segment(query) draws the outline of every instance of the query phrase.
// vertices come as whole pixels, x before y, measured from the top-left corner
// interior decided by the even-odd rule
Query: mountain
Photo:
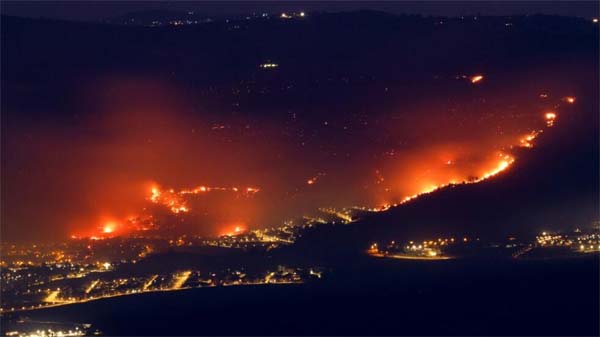
[[[177,24],[193,24],[204,23],[212,21],[210,18],[201,15],[194,12],[188,12],[168,10],[158,10],[150,10],[130,12],[120,16],[105,19],[104,22],[109,24],[143,26],[153,26],[174,25],[177,21]]]
[[[579,99],[577,105],[560,107],[560,121],[555,127],[546,129],[541,135],[532,149],[520,151],[516,154],[517,160],[508,170],[480,183],[456,185],[444,188],[383,212],[368,214],[358,221],[347,225],[325,225],[309,231],[292,247],[287,249],[284,254],[303,256],[307,259],[342,259],[359,254],[373,241],[414,241],[464,235],[489,240],[505,240],[509,235],[528,240],[542,231],[557,231],[588,227],[600,219],[599,180],[598,174],[600,157],[599,138],[599,108],[597,98],[598,84],[594,77],[598,70],[597,66],[587,74],[579,74],[584,82],[593,84],[582,90],[583,97]]]

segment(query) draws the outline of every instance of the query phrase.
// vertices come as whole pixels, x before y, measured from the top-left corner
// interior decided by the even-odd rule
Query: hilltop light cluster
[[[575,229],[572,233],[554,233],[542,232],[540,235],[536,236],[536,242],[539,247],[568,247],[576,251],[583,252],[596,252],[600,251],[600,234],[597,232],[583,232],[579,229]]]
[[[277,68],[279,65],[276,63],[263,63],[262,65],[261,63],[259,67],[264,69]]]

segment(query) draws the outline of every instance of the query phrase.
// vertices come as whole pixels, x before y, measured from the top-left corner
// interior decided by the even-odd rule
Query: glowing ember
[[[188,212],[188,208],[185,202],[174,190],[162,191],[157,186],[151,187],[151,194],[148,199],[153,203],[163,205],[169,208],[172,212],[176,214],[184,212]]]
[[[227,229],[221,232],[220,236],[235,236],[243,233],[246,232],[247,228],[245,224],[239,223],[238,224],[231,226],[233,225],[227,225],[223,226]]]
[[[538,136],[539,132],[535,131],[532,132],[524,136],[519,140],[519,144],[520,146],[529,148],[533,147],[532,141]]]
[[[191,189],[186,189],[178,191],[173,189],[165,190],[160,190],[159,187],[155,186],[151,188],[151,194],[147,199],[154,203],[163,205],[170,209],[175,214],[190,212],[190,209],[183,197],[186,195],[194,195],[201,194],[213,191],[221,191],[228,192],[243,193],[247,195],[251,195],[259,192],[260,188],[250,187],[245,188],[231,187],[213,187],[201,186]]]
[[[177,207],[171,207],[171,210],[172,212],[177,214],[178,213],[184,212],[184,213],[189,211],[190,210],[186,207],[184,206],[181,206]]]
[[[549,127],[552,127],[554,124],[554,120],[555,120],[557,116],[556,113],[552,112],[549,112],[544,115],[546,121],[546,125]]]
[[[193,189],[185,189],[178,192],[172,192],[179,195],[194,194],[198,194],[206,192],[215,191],[221,191],[238,192],[243,191],[247,194],[254,194],[260,191],[260,188],[250,187],[243,188],[235,187],[214,187],[200,186]]]
[[[480,82],[484,77],[481,75],[475,75],[470,78],[471,83],[475,84],[476,83]]]
[[[157,203],[160,197],[160,190],[156,187],[152,187],[151,189],[151,193],[150,200],[155,203]]]
[[[575,97],[571,96],[567,96],[566,98],[565,96],[563,100],[567,102],[568,103],[572,104],[575,103],[576,99]]]
[[[311,185],[315,184],[320,177],[325,175],[325,173],[319,172],[313,177],[308,179],[306,183],[309,185]]]

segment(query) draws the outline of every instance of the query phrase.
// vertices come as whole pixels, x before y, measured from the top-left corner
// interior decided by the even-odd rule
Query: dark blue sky
[[[162,9],[187,11],[191,10],[209,16],[221,16],[259,12],[275,12],[299,10],[309,11],[327,11],[331,12],[364,9],[380,10],[397,14],[405,13],[414,14],[452,16],[475,14],[491,15],[546,14],[554,14],[570,16],[591,17],[598,16],[599,6],[597,1],[384,1],[297,1],[293,2],[283,1],[162,1],[65,1],[61,2],[47,1],[2,1],[2,14],[29,17],[45,17],[72,20],[96,21],[109,17],[117,16],[128,12],[141,10]]]

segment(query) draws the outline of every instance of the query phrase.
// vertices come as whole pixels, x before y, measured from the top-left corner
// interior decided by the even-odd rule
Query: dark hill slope
[[[543,230],[559,230],[586,226],[599,219],[599,148],[597,82],[590,78],[593,85],[582,91],[583,96],[576,105],[560,107],[556,126],[548,129],[539,137],[534,148],[516,153],[517,160],[510,169],[495,177],[477,184],[459,185],[440,190],[384,212],[371,214],[351,225],[330,225],[318,227],[309,232],[284,254],[304,255],[308,258],[341,257],[358,253],[368,246],[369,242],[377,240],[415,240],[454,235],[478,236],[484,239],[504,239],[511,234],[520,237],[532,236]]]

